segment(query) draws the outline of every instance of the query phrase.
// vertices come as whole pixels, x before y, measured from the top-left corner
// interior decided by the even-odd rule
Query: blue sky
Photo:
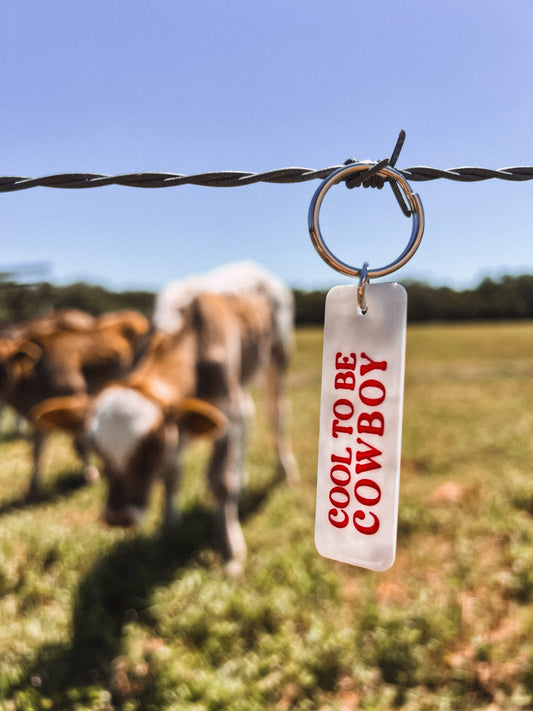
[[[154,171],[189,174],[215,170],[263,171],[290,166],[321,168],[341,164],[348,158],[377,160],[390,155],[401,128],[408,134],[397,168],[425,165],[446,168],[468,165],[492,168],[533,164],[532,58],[533,4],[528,0],[394,1],[322,0],[220,0],[188,2],[177,0],[94,0],[89,4],[60,0],[19,0],[4,4],[0,23],[2,122],[0,137],[0,175],[37,177],[65,172],[120,173]],[[307,229],[307,210],[318,181],[297,184],[221,188],[190,186],[149,190],[114,186],[75,191],[43,188],[1,194],[2,252],[0,270],[24,263],[47,262],[46,278],[61,283],[81,278],[113,288],[158,288],[173,279],[238,259],[256,259],[295,287],[316,288],[349,281],[324,264],[311,245]],[[461,288],[476,284],[482,277],[533,272],[533,182],[512,183],[496,180],[473,184],[439,181],[411,184],[425,205],[426,231],[417,254],[393,279],[417,278]],[[322,224],[326,241],[341,259],[354,264],[388,262],[403,250],[411,229],[390,192],[336,188],[325,199]]]

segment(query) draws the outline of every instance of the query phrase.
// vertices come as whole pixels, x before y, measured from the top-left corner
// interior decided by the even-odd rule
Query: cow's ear
[[[13,373],[15,377],[27,376],[43,356],[43,351],[41,347],[32,341],[24,341],[18,345],[16,351],[11,354],[9,360]]]
[[[91,397],[84,393],[78,395],[55,397],[45,400],[34,407],[30,412],[29,419],[36,428],[41,431],[54,430],[58,429],[74,433],[79,433],[83,430],[89,411],[91,403]]]
[[[227,428],[229,423],[227,417],[217,408],[204,400],[193,398],[187,398],[180,402],[178,421],[179,426],[194,436],[208,436],[215,439],[221,436]]]
[[[0,338],[0,360],[3,362],[7,362],[13,355],[19,347],[20,343],[15,341],[10,338]]]

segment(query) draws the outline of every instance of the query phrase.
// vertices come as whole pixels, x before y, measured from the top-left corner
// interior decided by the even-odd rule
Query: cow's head
[[[176,464],[179,449],[189,438],[204,435],[218,437],[226,426],[226,418],[219,410],[207,402],[192,398],[183,399],[174,409],[166,407],[135,389],[116,384],[108,387],[94,398],[86,395],[53,398],[38,405],[32,412],[32,419],[41,428],[66,430],[84,438],[87,444],[95,449],[102,459],[104,476],[108,486],[108,494],[104,516],[106,523],[116,526],[130,526],[138,524],[146,511],[151,484],[159,477],[171,476]]]

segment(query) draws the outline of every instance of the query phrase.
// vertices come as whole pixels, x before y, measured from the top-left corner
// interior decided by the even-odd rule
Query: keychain
[[[325,313],[318,462],[315,541],[318,552],[326,557],[377,571],[384,571],[394,563],[398,513],[407,309],[407,293],[398,283],[369,284],[370,279],[385,276],[400,268],[413,256],[421,241],[424,228],[423,208],[419,196],[413,192],[402,174],[389,166],[367,162],[358,162],[339,169],[326,178],[313,196],[309,210],[309,232],[315,248],[324,261],[342,274],[359,278],[359,285],[335,286],[327,293]],[[411,211],[412,231],[407,247],[395,261],[377,270],[366,263],[360,268],[355,268],[338,259],[327,247],[320,231],[319,214],[323,199],[331,187],[362,171],[370,171],[396,182],[401,187]]]

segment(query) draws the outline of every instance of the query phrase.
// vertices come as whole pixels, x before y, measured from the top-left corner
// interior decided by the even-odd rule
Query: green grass
[[[30,441],[6,436],[0,443],[0,706],[5,711],[52,709],[108,711],[284,709],[354,711],[486,709],[505,711],[533,707],[533,323],[491,325],[417,326],[409,327],[397,560],[389,572],[374,573],[322,559],[314,550],[314,507],[322,334],[317,330],[300,330],[290,377],[294,442],[303,484],[292,489],[276,480],[273,453],[260,398],[248,456],[249,485],[242,502],[242,521],[249,549],[244,581],[229,578],[216,551],[212,501],[207,495],[202,470],[208,451],[201,445],[191,451],[180,499],[184,514],[181,530],[163,533],[158,528],[161,489],[155,490],[149,518],[137,533],[111,530],[99,523],[105,485],[84,486],[68,437],[54,436],[47,449],[46,494],[37,505],[23,500],[30,469]]]

